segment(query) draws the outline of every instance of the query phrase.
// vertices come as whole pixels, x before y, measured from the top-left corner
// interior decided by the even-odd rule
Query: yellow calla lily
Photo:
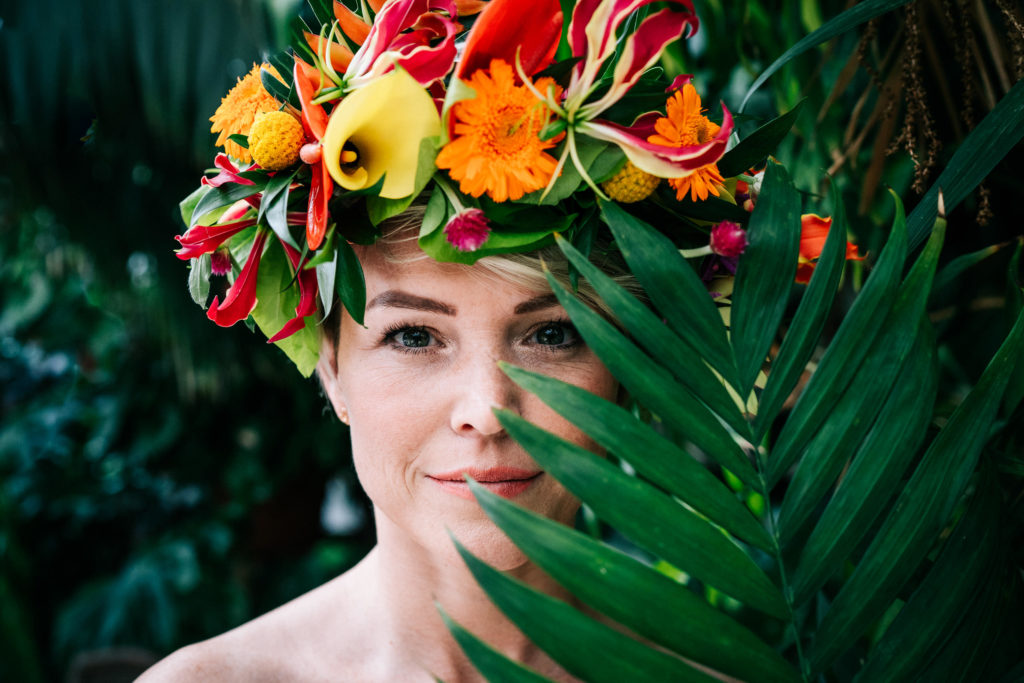
[[[348,190],[357,190],[372,186],[385,176],[380,195],[391,200],[406,197],[414,192],[420,143],[425,138],[439,136],[441,132],[441,121],[432,97],[413,77],[403,70],[396,70],[349,94],[332,113],[323,138],[323,161],[335,182]]]

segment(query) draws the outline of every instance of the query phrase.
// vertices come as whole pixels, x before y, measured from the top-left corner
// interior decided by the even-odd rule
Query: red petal
[[[174,238],[184,247],[175,253],[182,260],[197,257],[204,254],[213,252],[224,242],[242,230],[256,224],[255,218],[210,226],[196,225],[183,234]]]
[[[333,191],[333,181],[324,163],[318,163],[311,166],[312,176],[309,191],[307,218],[307,242],[310,250],[315,250],[320,247],[326,232],[328,216],[328,202]]]
[[[492,59],[501,59],[510,64],[515,64],[517,49],[525,73],[531,76],[551,64],[562,32],[562,14],[558,0],[491,0],[472,27],[457,74],[459,78],[465,80],[476,70],[488,68]]]
[[[269,233],[265,230],[259,230],[257,234],[248,258],[239,276],[229,289],[222,305],[216,296],[207,312],[207,317],[221,327],[228,327],[248,317],[256,305],[256,287],[259,264],[267,237]]]
[[[822,217],[815,214],[803,214],[801,218],[801,235],[799,252],[802,257],[808,260],[820,258],[832,221],[830,217]]]
[[[301,254],[291,246],[282,242],[284,248],[289,260],[298,273],[298,282],[300,290],[300,300],[296,309],[296,316],[290,320],[272,337],[268,338],[268,343],[277,342],[301,330],[305,325],[305,317],[314,314],[317,309],[316,300],[318,284],[315,269],[304,269],[300,267]]]
[[[249,180],[238,175],[239,171],[237,167],[232,164],[227,154],[220,153],[215,156],[214,165],[222,171],[210,179],[205,176],[201,179],[201,184],[218,187],[226,183],[234,183],[242,185],[253,185],[253,181]]]
[[[316,68],[307,64],[296,56],[293,72],[295,86],[301,105],[303,127],[308,138],[318,140],[323,137],[328,121],[328,116],[321,105],[311,104],[316,89],[319,85],[319,73]]]

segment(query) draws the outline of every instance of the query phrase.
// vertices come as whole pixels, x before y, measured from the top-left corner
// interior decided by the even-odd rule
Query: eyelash
[[[389,346],[401,352],[413,354],[428,353],[440,343],[436,335],[431,332],[428,327],[423,325],[400,322],[389,326],[381,333],[380,344]],[[580,346],[583,342],[576,328],[567,318],[544,321],[532,327],[526,337],[529,341],[529,345],[542,348],[547,352],[555,353]],[[534,336],[548,326],[561,326],[566,332],[570,340],[558,345],[542,344],[533,340]],[[399,343],[395,338],[399,333],[416,330],[423,331],[429,335],[436,344],[420,347],[412,347]]]

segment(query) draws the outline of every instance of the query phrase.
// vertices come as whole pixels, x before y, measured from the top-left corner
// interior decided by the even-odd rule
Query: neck
[[[426,548],[412,541],[384,515],[377,513],[378,544],[368,560],[373,566],[377,604],[396,669],[416,669],[447,681],[479,680],[479,676],[468,661],[442,621],[437,605],[441,606],[452,619],[507,656],[556,678],[569,680],[564,672],[522,634],[490,600],[477,583],[450,541],[442,548]],[[571,595],[525,558],[508,572],[516,578],[560,599],[571,600]]]

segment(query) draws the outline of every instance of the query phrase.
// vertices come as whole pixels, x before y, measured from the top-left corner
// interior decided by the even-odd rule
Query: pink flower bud
[[[229,252],[227,248],[222,246],[213,251],[211,255],[211,270],[213,274],[223,276],[231,272],[232,264]]]
[[[710,241],[710,247],[712,252],[722,257],[733,258],[740,256],[744,251],[748,243],[745,230],[735,223],[724,220],[712,229]]]
[[[469,208],[455,215],[447,224],[444,229],[447,240],[459,251],[468,252],[476,251],[486,242],[491,232],[488,220],[483,211],[477,208]]]

